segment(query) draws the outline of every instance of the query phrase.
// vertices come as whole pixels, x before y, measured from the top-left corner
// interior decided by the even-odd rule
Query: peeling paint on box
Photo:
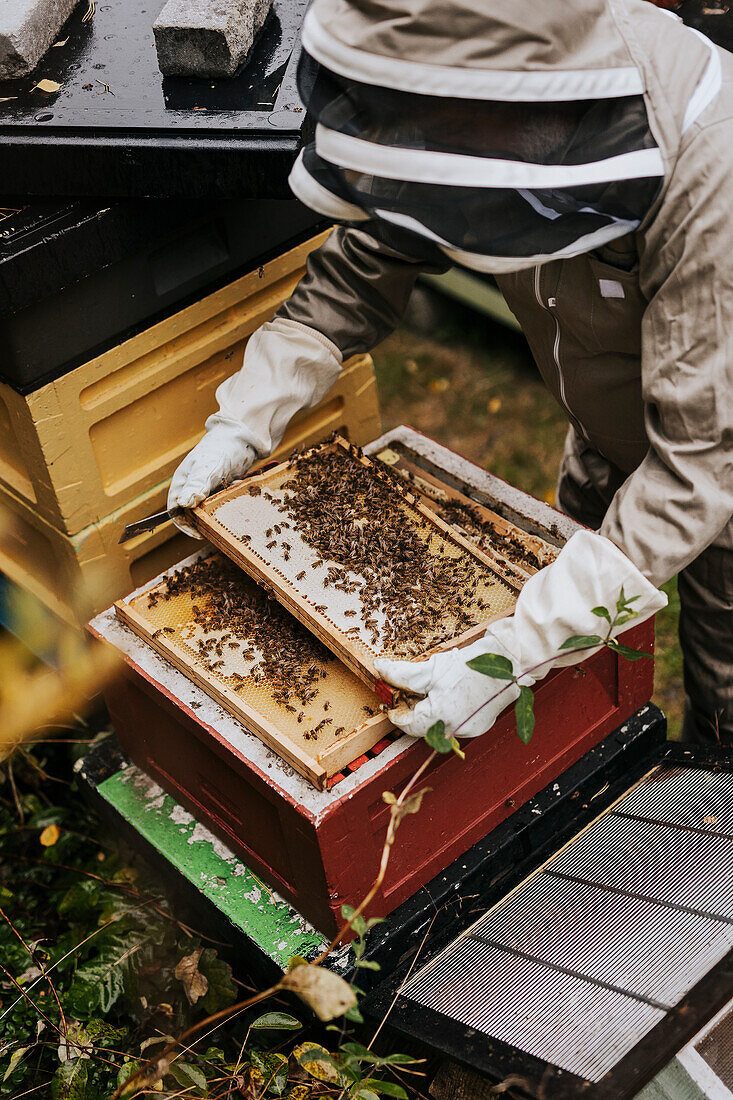
[[[329,942],[318,932],[288,903],[267,887],[216,837],[135,765],[128,765],[99,785],[99,793],[188,880],[283,970],[293,955],[308,957],[321,952]]]

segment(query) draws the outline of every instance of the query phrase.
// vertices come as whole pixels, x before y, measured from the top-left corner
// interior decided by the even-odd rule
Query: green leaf
[[[82,920],[96,914],[100,893],[100,886],[95,880],[83,879],[73,884],[67,891],[59,903],[57,909],[58,915],[74,920]]]
[[[237,996],[237,992],[232,980],[232,973],[230,965],[219,957],[217,951],[212,948],[205,948],[198,961],[198,971],[208,980],[208,989],[198,1002],[207,1014],[213,1014],[235,1002]]]
[[[506,680],[514,680],[514,673],[512,663],[508,658],[495,654],[482,654],[466,662],[467,666],[480,674],[497,679]]]
[[[600,636],[596,635],[580,635],[576,636],[572,636],[565,641],[559,648],[562,650],[584,648],[602,644],[602,640]]]
[[[431,748],[439,753],[444,754],[451,752],[452,748],[450,741],[445,735],[445,724],[441,719],[431,726],[425,735],[425,740]]]
[[[368,930],[369,926],[362,915],[355,917],[356,910],[354,907],[344,904],[341,908],[342,917],[349,922],[351,926],[358,936],[364,936]]]
[[[149,1049],[152,1046],[157,1045],[161,1045],[165,1046],[176,1041],[174,1037],[170,1035],[156,1035],[146,1039],[140,1043],[140,1052],[142,1053]],[[146,1057],[151,1058],[150,1054]]]
[[[368,1048],[357,1042],[350,1042],[341,1043],[340,1051],[359,1061],[366,1061],[372,1064],[380,1064],[381,1058]]]
[[[118,1087],[123,1086],[141,1066],[142,1062],[136,1059],[130,1059],[124,1063],[118,1071],[116,1083]],[[129,1094],[142,1088],[144,1084],[144,1079],[140,1078],[137,1082],[130,1087]],[[122,1094],[123,1098],[127,1094],[127,1090],[123,1090]]]
[[[181,1087],[189,1089],[194,1088],[201,1090],[199,1093],[191,1093],[190,1095],[208,1096],[208,1089],[206,1077],[201,1069],[197,1066],[190,1063],[175,1061],[170,1066],[168,1072]]]
[[[399,1098],[399,1100],[408,1100],[408,1095],[405,1089],[400,1085],[390,1081],[386,1081],[369,1078],[362,1082],[363,1086],[373,1091],[383,1095]]]
[[[612,621],[610,612],[606,607],[602,606],[598,606],[591,609],[593,615],[604,619],[610,623]]]
[[[354,965],[359,968],[372,970],[378,972],[381,968],[380,964],[374,961],[361,958],[355,960]]]
[[[348,1021],[360,1024],[364,1023],[364,1018],[358,1007],[359,1006],[354,1006],[344,1013],[344,1019],[348,1020]]]
[[[615,652],[629,661],[635,661],[644,658],[653,658],[653,654],[637,650],[624,645],[614,639],[608,642],[608,646]]]
[[[267,1086],[267,1090],[275,1095],[281,1096],[287,1087],[289,1074],[288,1058],[276,1052],[266,1052],[252,1051],[251,1056],[252,1064],[258,1068],[263,1076],[264,1082]]]
[[[52,1080],[51,1089],[52,1100],[85,1100],[89,1068],[89,1060],[76,1059],[62,1063],[56,1071]]]
[[[413,1064],[419,1060],[409,1055],[400,1053],[395,1053],[382,1058],[382,1064]]]
[[[95,1046],[100,1048],[111,1047],[119,1048],[127,1035],[128,1029],[124,1027],[114,1027],[102,1020],[94,1019],[85,1023],[84,1028],[87,1037]]]
[[[616,609],[617,613],[628,611],[633,603],[637,602],[642,597],[638,595],[630,597],[626,597],[623,586],[622,586],[620,594],[616,604]],[[635,617],[638,613],[634,613]]]
[[[210,1046],[206,1051],[204,1055],[204,1060],[208,1062],[218,1062],[225,1063],[226,1059],[226,1054],[221,1048]]]
[[[378,1095],[373,1091],[365,1087],[363,1081],[355,1086],[356,1090],[349,1093],[353,1100],[379,1100]]]
[[[81,1019],[86,1019],[100,1011],[103,1015],[107,1014],[123,992],[124,978],[121,968],[113,963],[89,963],[77,969],[66,997],[68,1007],[75,1016]]]
[[[9,1078],[21,1061],[26,1052],[31,1049],[32,1045],[20,1046],[16,1047],[10,1057],[7,1069],[6,1070],[2,1079],[3,1083]]]
[[[520,694],[515,705],[515,712],[518,735],[525,745],[531,740],[535,724],[535,719],[533,706],[534,700],[532,689],[526,686],[520,686]]]
[[[275,1012],[267,1013],[259,1017],[250,1025],[252,1029],[287,1030],[297,1030],[301,1029],[303,1025],[293,1016],[283,1012]]]

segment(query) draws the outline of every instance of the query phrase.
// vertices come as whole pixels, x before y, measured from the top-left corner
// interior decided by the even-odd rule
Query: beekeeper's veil
[[[300,156],[291,175],[291,187],[302,201],[333,220],[414,236],[468,267],[500,273],[587,251],[637,228],[652,204],[663,180],[663,161],[649,126],[642,80],[606,0],[315,0],[305,20],[299,81],[302,97],[316,123],[315,141]]]

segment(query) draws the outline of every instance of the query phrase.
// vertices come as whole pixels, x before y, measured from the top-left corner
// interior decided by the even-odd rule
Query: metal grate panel
[[[690,978],[698,980],[733,947],[733,926],[702,916],[635,898],[632,905],[628,897],[599,886],[558,878],[549,873],[537,876],[476,924],[472,934],[486,941],[526,954],[553,966],[567,968],[596,981],[605,983],[666,1007],[675,1004],[689,988]],[[562,936],[547,937],[545,914],[550,913]]]
[[[733,822],[733,775],[689,768],[657,770],[477,922],[406,984],[403,996],[586,1080],[600,1081],[733,947],[733,837],[712,830]],[[701,810],[709,805],[716,820],[700,827]]]
[[[648,819],[733,837],[733,774],[721,771],[717,772],[679,768],[665,774],[664,782],[646,782],[629,793],[616,807],[617,812],[632,814]]]
[[[733,920],[733,843],[731,839],[683,831],[674,826],[629,819],[610,813],[549,864],[551,870],[603,885],[607,888],[626,891],[670,905],[684,906],[700,912]]]
[[[408,996],[467,1025],[586,1078],[596,1081],[634,1045],[637,1035],[645,1033],[664,1017],[662,1010],[612,990],[548,968],[534,960],[520,957],[469,938],[459,941],[448,957],[441,957],[440,965],[420,974],[408,987]],[[598,1042],[599,1032],[603,1032],[603,1043]]]

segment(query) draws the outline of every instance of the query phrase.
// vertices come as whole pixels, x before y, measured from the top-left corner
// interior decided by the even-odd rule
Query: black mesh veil
[[[420,94],[369,84],[333,72],[304,51],[299,70],[300,93],[316,123],[316,140],[305,152],[297,175],[312,195],[299,194],[308,203],[323,191],[334,197],[333,216],[343,204],[345,222],[355,207],[369,220],[382,221],[419,236],[468,265],[491,270],[510,269],[513,257],[520,265],[589,250],[636,228],[650,208],[662,183],[661,159],[651,134],[643,95],[551,102],[511,102]]]

